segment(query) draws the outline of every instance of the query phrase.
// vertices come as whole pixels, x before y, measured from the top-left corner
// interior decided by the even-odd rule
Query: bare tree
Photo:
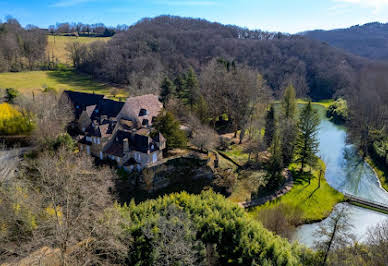
[[[4,194],[0,189],[1,200],[7,204],[0,206],[2,224],[7,227],[12,226],[6,235],[2,234],[0,238],[0,258],[14,255],[21,257],[29,254],[32,250],[47,246],[56,248],[62,265],[95,264],[105,260],[121,264],[127,255],[129,242],[124,231],[125,223],[115,206],[111,207],[113,199],[108,190],[112,187],[113,173],[109,168],[96,168],[89,156],[76,154],[61,147],[56,153],[50,152],[45,152],[39,155],[37,159],[25,161],[25,165],[21,170],[19,180],[12,185],[13,189]]]
[[[65,99],[58,99],[57,95],[53,93],[40,93],[31,97],[27,96],[19,97],[17,99],[17,104],[22,107],[26,115],[31,115],[36,125],[34,132],[34,139],[39,143],[43,143],[49,140],[56,138],[59,134],[64,133],[67,126],[73,119],[73,111],[71,105]]]
[[[370,229],[368,233],[368,237],[367,242],[369,246],[368,247],[372,254],[372,256],[374,260],[375,265],[387,265],[388,263],[388,252],[387,254],[388,246],[388,220],[385,220],[385,221],[381,223],[374,228]]]
[[[350,222],[349,219],[350,214],[347,205],[340,205],[335,208],[330,216],[323,222],[321,224],[318,230],[315,234],[316,238],[315,245],[316,248],[321,251],[322,255],[322,265],[326,265],[328,257],[331,251],[340,248],[344,247],[349,244],[353,243],[354,236],[348,231],[353,227]]]
[[[208,127],[209,126],[201,125],[198,127],[194,128],[193,136],[191,140],[191,143],[197,147],[202,151],[205,149],[210,150],[216,146],[217,146],[219,139],[219,138],[216,132]]]

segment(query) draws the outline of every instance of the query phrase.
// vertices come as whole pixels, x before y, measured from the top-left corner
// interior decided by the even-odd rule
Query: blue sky
[[[213,21],[247,27],[251,29],[258,29],[294,33],[306,30],[317,29],[327,29],[340,28],[375,21],[388,22],[388,0],[239,0],[140,0],[34,0],[0,0],[0,18],[10,15],[19,20],[22,25],[31,24],[43,27],[60,22],[74,22],[93,23],[102,22],[107,25],[114,26],[118,24],[132,24],[144,17],[152,17],[164,14],[204,18]]]

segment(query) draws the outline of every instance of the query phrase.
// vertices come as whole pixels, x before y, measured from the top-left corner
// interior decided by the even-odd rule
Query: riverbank
[[[384,188],[388,193],[388,170],[380,166],[372,157],[368,156],[365,159],[366,161],[373,170],[378,178],[383,189]]]
[[[320,172],[319,167],[312,170],[311,175],[309,172],[299,173],[299,165],[294,164],[290,166],[290,170],[294,178],[294,186],[288,193],[274,201],[268,202],[264,205],[253,208],[249,211],[252,216],[259,216],[262,210],[275,208],[281,205],[285,205],[291,209],[299,209],[301,213],[300,224],[313,223],[324,219],[329,216],[335,205],[345,200],[343,194],[330,187],[325,178],[325,167],[324,162],[320,160],[318,165],[323,169],[319,187],[319,178]]]

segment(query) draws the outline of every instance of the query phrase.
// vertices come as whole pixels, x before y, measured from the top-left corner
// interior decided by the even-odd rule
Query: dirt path
[[[14,176],[22,154],[32,148],[22,148],[7,150],[1,150],[0,153],[0,182],[4,182],[10,179]]]
[[[286,194],[287,193],[292,189],[293,185],[293,179],[291,174],[289,170],[286,170],[284,174],[287,175],[285,183],[282,187],[272,194],[267,196],[252,200],[253,201],[238,202],[239,206],[243,208],[247,208],[259,206],[264,204],[269,201],[272,201]]]

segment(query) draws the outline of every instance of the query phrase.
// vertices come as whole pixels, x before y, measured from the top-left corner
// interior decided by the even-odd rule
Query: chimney
[[[124,138],[126,139],[123,139],[123,153],[128,153],[129,151],[129,143],[128,138]]]

